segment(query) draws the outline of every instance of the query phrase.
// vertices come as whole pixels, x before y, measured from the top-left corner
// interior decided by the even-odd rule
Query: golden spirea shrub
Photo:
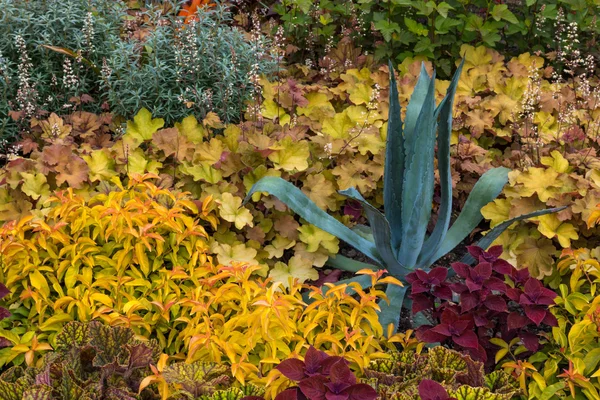
[[[364,292],[358,284],[328,285],[327,290],[310,288],[310,305],[303,300],[300,283],[291,281],[288,288],[255,275],[258,266],[239,263],[225,266],[213,264],[203,224],[216,226],[215,208],[210,197],[201,202],[193,202],[183,193],[176,194],[154,185],[155,174],[132,176],[125,187],[118,179],[112,179],[118,188],[86,200],[71,189],[58,193],[49,199],[53,203],[45,219],[27,217],[6,224],[0,232],[3,280],[12,292],[6,299],[13,316],[3,322],[1,334],[16,345],[0,351],[0,363],[22,363],[25,352],[30,351],[27,362],[35,362],[31,352],[48,349],[38,343],[53,343],[56,334],[67,321],[100,319],[111,325],[132,327],[139,336],[157,339],[169,355],[190,361],[202,360],[227,363],[233,374],[239,381],[264,379],[270,369],[288,356],[303,354],[309,344],[334,354],[343,354],[360,369],[381,355],[388,345],[403,338],[398,336],[387,339],[377,317],[377,301],[386,295],[376,287]],[[392,278],[365,271],[377,283],[398,283]],[[35,336],[35,347],[30,343]]]

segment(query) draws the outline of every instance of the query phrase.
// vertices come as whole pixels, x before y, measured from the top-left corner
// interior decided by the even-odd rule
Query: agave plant
[[[496,198],[508,180],[508,169],[502,167],[492,169],[483,174],[472,190],[458,218],[450,225],[452,206],[452,185],[450,165],[450,143],[452,128],[452,114],[453,100],[463,64],[461,63],[453,77],[444,98],[436,108],[435,101],[435,73],[430,77],[423,65],[416,86],[408,104],[404,124],[401,120],[401,113],[396,80],[390,62],[390,73],[389,114],[384,179],[384,214],[367,202],[354,187],[339,192],[362,205],[370,227],[360,226],[350,229],[322,210],[294,185],[278,177],[265,177],[258,181],[247,194],[246,203],[255,192],[264,192],[274,195],[308,222],[332,234],[360,251],[395,277],[406,283],[406,275],[416,269],[428,269],[435,262],[462,242],[482,221],[481,208]],[[389,284],[386,291],[389,303],[381,303],[380,319],[384,327],[391,323],[397,327],[404,298],[407,288]],[[515,221],[557,211],[558,209],[541,210],[514,218],[495,227],[477,244],[484,250],[509,226]],[[437,140],[437,164],[440,178],[441,198],[436,225],[428,235],[427,227],[431,217],[434,188],[434,179],[436,136]],[[376,266],[364,264],[338,255],[330,260],[330,264],[338,268],[354,272],[364,268],[376,269]],[[366,288],[371,283],[364,277],[351,278]]]

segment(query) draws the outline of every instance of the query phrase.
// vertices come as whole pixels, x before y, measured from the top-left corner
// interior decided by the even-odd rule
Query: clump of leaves
[[[408,274],[417,269],[429,269],[432,264],[460,244],[483,220],[481,208],[496,198],[508,180],[509,169],[498,167],[485,172],[473,187],[459,216],[451,226],[452,202],[452,175],[450,167],[450,147],[452,131],[452,113],[454,99],[465,60],[459,65],[440,104],[436,106],[435,71],[431,77],[423,64],[416,85],[406,109],[406,116],[403,123],[396,77],[390,62],[389,115],[383,184],[384,213],[372,205],[353,187],[338,193],[362,204],[370,226],[361,226],[362,234],[350,229],[320,208],[299,188],[279,177],[265,176],[252,186],[245,201],[249,201],[255,193],[263,192],[276,197],[306,220],[357,249],[398,279],[405,281]],[[380,317],[384,326],[391,324],[397,329],[406,291],[406,288],[390,285],[385,292],[389,301],[381,304]],[[544,209],[514,217],[509,223],[501,224],[480,241],[479,245],[485,248],[514,222],[536,216],[552,213],[559,209]],[[429,223],[432,218],[436,160],[440,178],[441,202],[435,227],[428,232]],[[341,269],[355,272],[357,261],[339,262],[334,264]],[[365,264],[364,268],[378,268]]]
[[[345,400],[374,400],[378,397],[376,391],[367,384],[357,383],[357,379],[348,366],[349,362],[342,357],[329,355],[310,346],[303,361],[296,359],[286,359],[276,367],[285,377],[297,383],[297,387],[289,388],[277,395],[276,400],[324,400],[328,399]]]
[[[374,387],[382,400],[403,399],[449,399],[466,400],[474,398],[488,400],[508,400],[519,394],[518,384],[511,376],[501,371],[495,371],[490,374],[486,375],[482,363],[474,360],[469,356],[438,345],[422,355],[411,352],[392,352],[389,359],[378,360],[373,362],[365,371],[366,381]]]
[[[530,398],[600,398],[600,385],[597,379],[600,375],[599,360],[596,355],[600,353],[600,298],[597,291],[600,280],[600,267],[597,250],[581,249],[565,249],[553,275],[546,279],[547,283],[557,288],[559,293],[551,310],[558,320],[558,325],[552,329],[549,342],[539,351],[524,361],[518,360],[508,361],[503,364],[504,369],[518,378],[522,389],[527,391]]]
[[[438,342],[448,344],[466,351],[477,359],[487,361],[490,354],[496,353],[495,359],[496,363],[503,359],[508,353],[508,342],[516,343],[520,341],[522,345],[517,354],[528,351],[533,352],[538,351],[540,344],[536,331],[541,325],[556,326],[558,322],[548,307],[553,304],[556,293],[544,287],[541,282],[530,276],[527,269],[517,270],[508,262],[499,258],[502,251],[502,246],[493,246],[487,252],[475,246],[467,246],[469,253],[479,262],[473,267],[461,262],[452,263],[452,268],[457,276],[453,279],[448,279],[448,269],[439,266],[429,272],[415,271],[407,277],[411,285],[412,310],[414,314],[422,313],[433,323],[421,326],[417,331],[419,339],[432,343]],[[502,347],[497,353],[497,346]]]
[[[25,370],[18,366],[10,368],[0,378],[6,390],[1,396],[15,396],[1,398],[87,399],[91,400],[108,398],[129,399],[151,399],[155,398],[151,390],[142,391],[138,398],[139,385],[142,379],[149,370],[150,364],[157,361],[160,351],[156,341],[142,342],[135,339],[133,331],[127,328],[106,326],[99,322],[92,322],[88,324],[77,322],[70,322],[56,337],[56,350],[45,355],[39,367],[31,367]]]
[[[162,372],[162,376],[167,384],[171,385],[172,389],[169,393],[168,400],[175,400],[197,399],[201,400],[221,400],[226,399],[239,400],[252,400],[263,399],[264,388],[251,384],[247,384],[241,387],[231,387],[232,380],[229,372],[229,368],[225,365],[198,361],[193,363],[188,363],[182,362],[173,364],[165,368]]]

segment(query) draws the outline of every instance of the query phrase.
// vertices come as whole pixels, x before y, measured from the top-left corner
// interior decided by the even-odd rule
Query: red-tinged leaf
[[[539,347],[539,339],[536,335],[529,332],[524,331],[519,333],[519,336],[522,341],[524,346],[530,351],[534,351],[532,352],[538,351]]]
[[[522,293],[523,292],[519,289],[515,288],[507,288],[506,295],[512,300],[516,302],[518,302]]]
[[[463,312],[467,312],[471,310],[476,307],[479,303],[479,300],[477,296],[471,293],[465,292],[463,294],[462,292],[460,299],[461,311]]]
[[[321,363],[321,374],[326,376],[330,375],[332,366],[339,362],[345,365],[349,365],[348,361],[342,357],[338,356],[327,356]]]
[[[538,306],[536,306],[524,305],[523,308],[527,317],[532,321],[538,326],[539,326],[546,316],[547,310],[542,307]]]
[[[466,246],[467,250],[471,256],[477,260],[479,260],[480,256],[484,255],[485,254],[484,250],[477,246]]]
[[[489,248],[488,247],[487,253],[491,256],[495,258],[493,259],[498,259],[501,255],[503,251],[503,249],[502,245],[497,245]]]
[[[477,349],[479,345],[477,335],[472,331],[466,330],[459,336],[454,336],[453,341],[459,345],[466,348],[470,348]]]
[[[334,391],[328,391],[325,396],[326,398],[326,400],[348,400],[349,397],[348,394],[344,393],[337,393]]]
[[[465,285],[461,283],[454,283],[449,285],[450,289],[454,292],[458,294],[460,294],[466,291],[468,291],[468,287]]]
[[[464,279],[466,279],[470,277],[470,275],[471,267],[468,265],[464,263],[458,262],[456,262],[451,264],[451,266],[458,276],[459,276]]]
[[[310,346],[306,354],[304,362],[306,374],[309,376],[320,373],[320,370],[322,361],[328,357],[325,353],[318,350],[312,346]]]
[[[497,278],[493,277],[492,277],[484,282],[487,289],[504,293],[506,292],[507,288],[506,284],[501,280]]]
[[[306,378],[305,370],[305,364],[301,360],[297,359],[290,358],[283,361],[276,367],[284,376],[293,381],[299,381]]]
[[[332,383],[337,384],[344,384],[350,386],[356,384],[356,378],[355,376],[347,365],[347,364],[340,360],[336,362],[331,366],[330,373],[330,379]],[[340,392],[346,388],[336,391]]]
[[[325,385],[328,381],[327,377],[316,375],[305,379],[299,382],[299,387],[302,392],[308,399],[313,400],[326,400],[327,389]]]
[[[508,315],[507,322],[508,330],[520,329],[521,328],[525,326],[529,323],[529,319],[526,317],[516,312],[512,312]]]
[[[3,298],[10,293],[10,290],[2,283],[0,283],[0,299]]]
[[[329,274],[325,274],[322,270],[319,270],[319,278],[315,281],[309,283],[313,286],[320,287],[324,285],[326,283],[335,283],[339,281],[343,271],[338,269],[333,269]]]
[[[504,275],[511,275],[515,272],[515,268],[507,261],[505,260],[499,259],[493,262],[493,269],[498,273]]]
[[[490,263],[486,262],[481,262],[472,270],[476,275],[477,278],[485,280],[491,277],[492,271],[492,267]],[[474,279],[475,278],[472,273],[471,275]]]
[[[428,329],[422,329],[418,331],[417,332],[417,337],[420,341],[428,343],[432,343],[443,342],[447,339],[448,339],[449,335],[443,335],[435,332],[431,330],[430,326]]]
[[[246,396],[240,399],[241,400],[264,400],[264,398],[259,396]],[[295,400],[295,398],[293,399]]]
[[[443,324],[443,323],[433,327],[430,331],[437,334],[447,337],[453,336],[450,329],[450,326],[447,324]]]
[[[423,294],[417,294],[415,295],[411,295],[412,303],[412,313],[415,314],[424,310],[428,309],[433,308],[433,301],[430,296]]]
[[[299,392],[299,388],[293,387],[295,388],[290,388],[285,390],[277,395],[274,400],[300,400]]]
[[[492,296],[488,296],[484,302],[484,305],[490,309],[494,311],[501,312],[507,312],[508,310],[506,301],[500,296],[496,295],[490,295]]]
[[[437,297],[441,299],[451,301],[452,299],[452,290],[447,286],[439,286],[434,289],[433,294]]]
[[[442,385],[437,382],[427,379],[425,379],[420,382],[418,387],[419,395],[422,400],[446,400],[450,398],[446,390]]]
[[[446,279],[447,275],[447,269],[443,267],[437,267],[432,269],[429,273],[429,278],[439,282],[435,284],[438,285]]]
[[[378,395],[376,391],[369,385],[365,384],[356,384],[345,390],[344,393],[348,395],[348,400],[376,400]]]
[[[542,322],[543,323],[549,326],[553,327],[558,326],[558,322],[555,316],[549,311],[546,314],[546,315]]]

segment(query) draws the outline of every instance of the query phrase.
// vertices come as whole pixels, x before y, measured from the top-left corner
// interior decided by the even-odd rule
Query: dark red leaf
[[[511,312],[508,317],[507,320],[508,329],[510,330],[519,329],[525,326],[529,323],[529,319],[526,317],[516,312]]]
[[[365,384],[356,384],[345,390],[344,393],[348,394],[348,400],[376,400],[378,395],[376,391],[369,385]]]
[[[549,311],[546,314],[546,315],[542,322],[543,323],[549,326],[554,327],[558,325],[558,322],[555,316]]]
[[[471,256],[475,258],[477,260],[484,254],[484,250],[479,247],[475,246],[466,246],[467,250]]]
[[[471,293],[466,292],[461,294],[460,300],[461,310],[463,312],[467,312],[471,310],[476,307],[479,303],[478,297]]]
[[[501,255],[503,251],[503,249],[501,245],[497,245],[489,248],[487,251],[488,254],[496,259],[498,259]]]
[[[338,361],[332,365],[330,371],[330,378],[331,382],[336,384],[340,383],[349,386],[356,384],[356,378],[355,376],[347,365],[347,364],[342,361]],[[344,390],[345,388],[340,390]]]
[[[479,345],[477,335],[473,331],[467,330],[459,336],[454,336],[453,339],[454,342],[463,347],[476,349]]]
[[[277,395],[274,400],[300,400],[299,392],[299,388],[295,387],[294,388],[290,388],[285,390]]]
[[[438,286],[433,290],[433,294],[440,299],[451,301],[452,299],[452,290],[447,286]]]
[[[510,263],[505,260],[499,259],[493,262],[493,268],[496,272],[501,274],[504,275],[511,275],[514,273],[515,269]]]
[[[428,275],[429,275],[429,279],[433,279],[439,283],[435,284],[438,285],[446,279],[447,275],[447,269],[443,267],[436,267],[431,270]]]
[[[305,379],[299,382],[299,387],[302,392],[308,399],[313,400],[326,400],[326,395],[327,389],[325,385],[328,381],[327,377],[316,375]]]
[[[420,398],[423,400],[447,400],[449,397],[447,392],[445,388],[440,384],[432,380],[427,379],[423,379],[419,384],[418,389]]]
[[[487,297],[484,303],[485,306],[494,311],[501,312],[507,312],[508,310],[506,301],[500,296],[496,295],[492,295]]]
[[[415,314],[421,311],[426,310],[433,308],[433,300],[430,296],[423,294],[417,294],[415,295],[411,295],[412,303],[412,313]]]
[[[522,331],[519,334],[520,339],[522,340],[523,344],[529,351],[534,351],[532,352],[538,351],[539,347],[539,340],[537,336],[536,335],[529,332]]]
[[[306,378],[305,369],[305,363],[298,359],[289,358],[283,361],[276,367],[284,376],[293,381],[299,381]]]
[[[458,276],[459,276],[464,279],[465,279],[471,276],[470,275],[471,267],[468,265],[464,263],[458,262],[456,262],[451,264],[451,266]]]
[[[319,351],[312,346],[310,346],[306,354],[304,362],[305,373],[309,376],[320,373],[321,363],[328,356],[323,352]]]
[[[536,306],[524,305],[523,308],[527,317],[532,321],[538,326],[539,326],[546,316],[547,310],[542,307],[538,306]]]
[[[347,360],[342,357],[338,356],[327,356],[321,363],[321,374],[325,376],[329,375],[332,367],[335,363],[340,362],[344,364],[344,365],[348,365],[349,363]]]
[[[0,299],[3,298],[10,293],[10,292],[6,286],[2,283],[0,283]]]

